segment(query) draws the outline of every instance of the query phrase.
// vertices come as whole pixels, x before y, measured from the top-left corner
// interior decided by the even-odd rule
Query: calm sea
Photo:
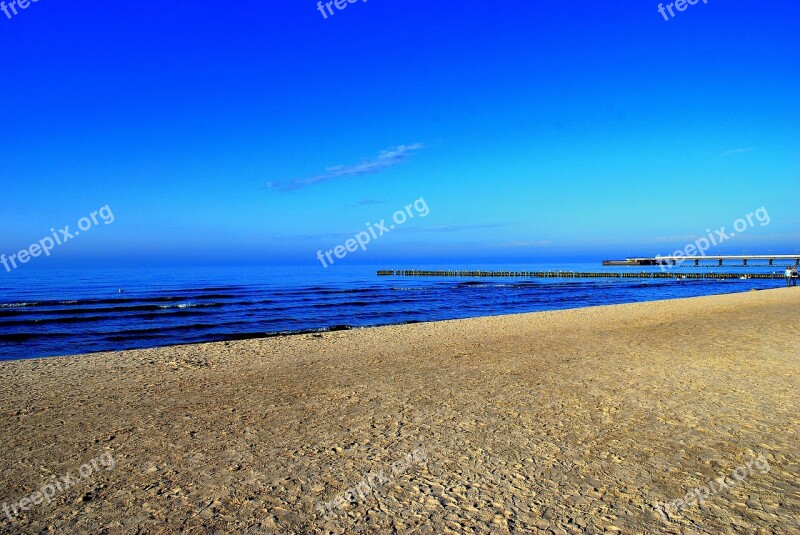
[[[443,269],[621,271],[656,270],[660,268],[603,268],[597,264],[539,265],[380,266],[362,267],[249,268],[133,269],[65,271],[19,270],[10,274],[0,273],[0,360],[17,359],[245,338],[297,332],[549,310],[747,291],[782,286],[781,280],[689,280],[605,279],[569,280],[377,277],[376,269]],[[675,272],[775,272],[779,267],[678,268]]]

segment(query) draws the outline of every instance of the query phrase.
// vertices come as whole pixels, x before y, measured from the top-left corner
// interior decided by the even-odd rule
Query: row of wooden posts
[[[738,279],[742,278],[755,279],[783,279],[783,273],[756,273],[744,275],[740,273],[672,273],[668,271],[648,272],[585,272],[563,271],[476,271],[454,270],[377,270],[377,276],[392,276],[447,277],[514,277],[537,278],[623,278],[646,279]]]

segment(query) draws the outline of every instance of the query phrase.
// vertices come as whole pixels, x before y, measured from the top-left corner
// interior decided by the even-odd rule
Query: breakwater
[[[597,278],[667,279],[710,279],[714,280],[727,279],[783,279],[783,273],[755,273],[751,274],[731,273],[681,273],[659,272],[588,272],[566,271],[503,271],[447,270],[377,270],[377,276],[420,277],[455,277],[510,278],[549,278],[572,279]]]

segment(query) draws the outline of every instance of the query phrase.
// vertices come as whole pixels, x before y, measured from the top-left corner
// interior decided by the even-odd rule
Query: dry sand
[[[800,368],[800,291],[792,288],[713,297],[388,327],[331,333],[0,363],[0,502],[15,503],[57,476],[77,473],[82,464],[109,451],[117,466],[96,473],[11,521],[0,512],[0,532],[168,533],[185,532],[307,533],[311,532],[518,533],[643,533],[800,533],[800,444],[798,440]],[[768,471],[753,470],[740,482],[679,513],[662,518],[653,505],[678,499],[710,480],[729,474],[758,455],[770,465]],[[326,519],[314,506],[334,499],[381,469],[385,479],[361,486],[364,495]],[[408,465],[391,464],[417,451]]]

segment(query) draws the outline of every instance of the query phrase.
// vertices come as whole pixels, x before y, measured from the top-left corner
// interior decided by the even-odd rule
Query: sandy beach
[[[150,533],[198,532],[277,533],[800,533],[800,333],[800,290],[790,288],[691,299],[364,329],[348,331],[0,363],[0,470],[2,477],[0,528],[1,532]],[[71,474],[69,488],[44,487]],[[663,507],[680,499],[686,507]]]

